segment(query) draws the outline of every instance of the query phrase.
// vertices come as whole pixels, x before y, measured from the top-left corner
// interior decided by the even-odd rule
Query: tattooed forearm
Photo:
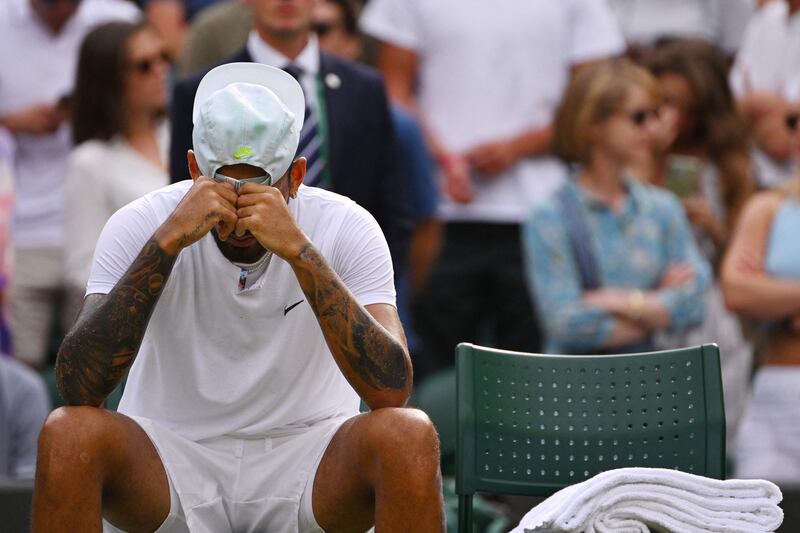
[[[329,347],[346,377],[357,388],[354,378],[377,390],[404,389],[409,385],[410,375],[406,350],[401,340],[397,339],[376,321],[356,300],[333,270],[329,267],[319,252],[310,243],[302,249],[295,267],[298,279],[318,320]]]
[[[58,354],[56,373],[59,390],[65,401],[71,405],[100,405],[121,380],[133,362],[142,340],[151,314],[159,298],[177,257],[167,254],[152,238],[145,245],[126,273],[108,295],[92,295],[88,296],[78,319],[62,344]]]
[[[182,248],[198,240],[205,232],[204,228],[207,226],[209,220],[210,220],[214,217],[214,213],[208,213],[203,220],[196,225],[190,232],[183,235],[178,239],[178,246]]]

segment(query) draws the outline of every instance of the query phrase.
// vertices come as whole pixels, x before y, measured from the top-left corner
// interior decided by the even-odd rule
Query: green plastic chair
[[[427,377],[417,386],[416,384],[411,400],[411,404],[428,414],[436,429],[439,437],[441,458],[440,462],[443,475],[453,477],[455,473],[456,439],[456,378],[455,367],[450,367]]]
[[[585,480],[603,471],[632,466],[669,468],[718,479],[725,477],[725,422],[718,346],[712,344],[675,350],[636,354],[583,356],[531,354],[505,351],[463,343],[456,348],[457,402],[456,492],[459,496],[459,532],[471,532],[473,495],[476,491],[546,497],[565,487]]]

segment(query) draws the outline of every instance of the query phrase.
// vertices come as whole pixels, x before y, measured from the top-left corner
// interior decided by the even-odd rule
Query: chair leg
[[[473,495],[471,494],[464,495],[460,494],[459,496],[458,519],[458,533],[473,533]]]

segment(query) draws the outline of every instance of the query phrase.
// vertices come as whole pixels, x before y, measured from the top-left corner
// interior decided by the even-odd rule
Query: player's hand
[[[287,203],[282,193],[278,188],[250,182],[246,182],[241,186],[237,203],[237,211],[238,221],[235,227],[235,235],[240,236],[249,231],[261,245],[280,257],[287,260],[297,256],[309,239],[298,226],[288,207]]]
[[[64,113],[56,106],[47,104],[39,104],[2,117],[2,125],[13,133],[22,133],[34,135],[40,135],[52,133],[58,129],[65,117]]]
[[[218,183],[207,177],[202,176],[197,179],[170,216],[155,233],[156,241],[169,253],[175,253],[199,240],[216,226],[219,238],[224,241],[236,227],[237,219],[236,209],[237,195],[230,183]]]

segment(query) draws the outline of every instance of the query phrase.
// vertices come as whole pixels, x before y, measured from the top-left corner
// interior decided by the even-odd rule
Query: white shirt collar
[[[304,74],[316,75],[319,71],[320,63],[320,57],[319,46],[317,38],[312,32],[309,36],[308,43],[297,57],[293,61],[282,53],[271,46],[262,39],[254,29],[248,37],[247,48],[254,62],[281,68],[293,63],[303,69]]]

